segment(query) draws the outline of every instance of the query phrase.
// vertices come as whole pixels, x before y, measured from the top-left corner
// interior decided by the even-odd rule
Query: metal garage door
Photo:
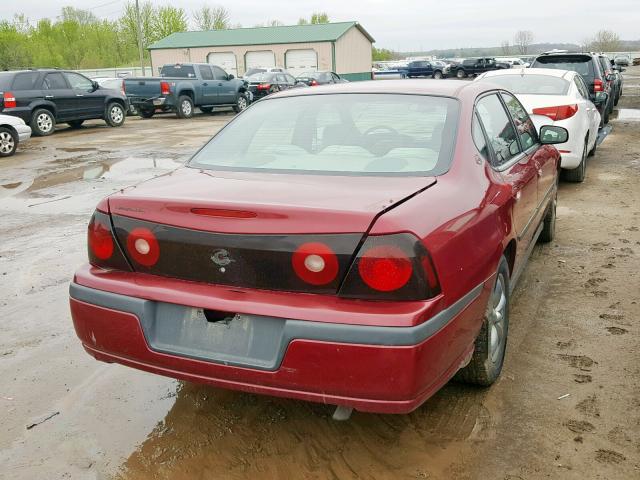
[[[227,72],[227,73],[232,74],[237,77],[237,63],[235,54],[231,52],[219,52],[213,53],[213,52],[208,55],[207,60],[208,63],[219,66]]]
[[[270,50],[264,51],[248,51],[245,56],[245,71],[246,71],[252,68],[268,68],[275,67],[275,56],[274,52]]]
[[[317,70],[318,64],[316,51],[312,49],[296,49],[287,51],[285,55],[285,66],[290,73],[295,76],[305,71],[313,71]]]

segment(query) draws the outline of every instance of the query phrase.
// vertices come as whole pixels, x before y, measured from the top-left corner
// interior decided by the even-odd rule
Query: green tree
[[[202,8],[195,12],[193,16],[197,27],[200,30],[222,30],[231,28],[230,19],[230,15],[227,9],[221,6],[210,7],[208,6],[203,6]]]
[[[373,46],[372,47],[372,61],[387,61],[395,59],[398,56],[390,50],[386,49],[379,49]]]
[[[309,20],[305,18],[300,18],[298,21],[298,25],[319,24],[325,24],[330,22],[330,18],[326,12],[313,12]]]
[[[154,32],[156,35],[156,39],[160,39],[177,32],[182,32],[188,29],[187,21],[185,13],[183,9],[170,6],[162,6],[157,9],[153,21]]]
[[[140,17],[143,49],[146,51],[146,47],[158,39],[157,33],[154,30],[155,26],[154,24],[156,12],[150,1],[145,1],[140,4]],[[137,17],[136,13],[135,2],[130,1],[125,5],[122,16],[119,21],[122,32],[126,37],[126,41],[132,45],[137,49]]]

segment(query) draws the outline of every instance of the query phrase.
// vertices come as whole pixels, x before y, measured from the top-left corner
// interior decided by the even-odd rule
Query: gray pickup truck
[[[193,117],[194,107],[198,107],[205,113],[211,112],[214,107],[227,106],[233,107],[234,111],[239,112],[245,109],[252,100],[252,96],[245,81],[227,73],[221,68],[215,65],[194,63],[168,64],[161,68],[159,77],[140,77],[126,78],[124,82],[126,94],[132,107],[144,118],[150,118],[157,112],[174,111],[180,119]]]

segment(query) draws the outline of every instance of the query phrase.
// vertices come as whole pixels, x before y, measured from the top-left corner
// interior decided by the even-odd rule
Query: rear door
[[[577,94],[577,98],[579,109],[583,109],[586,114],[588,124],[589,138],[589,148],[591,149],[597,138],[601,118],[597,109],[591,100],[589,92],[581,76],[579,75],[575,75],[573,80]]]
[[[518,256],[523,255],[527,250],[534,232],[532,227],[538,200],[538,169],[534,159],[521,150],[520,143],[513,123],[498,93],[496,92],[481,97],[476,103],[476,110],[483,129],[486,134],[492,167],[501,174],[505,182],[511,186],[513,199],[513,219],[515,228],[519,241]]]
[[[43,80],[42,87],[43,94],[45,99],[52,102],[56,108],[56,120],[61,121],[75,118],[74,114],[76,103],[76,98],[75,93],[68,83],[62,72],[51,72],[46,74]]]
[[[205,65],[198,65],[198,69],[202,82],[200,105],[211,105],[217,103],[218,93],[219,89],[218,82],[215,81],[211,66]]]
[[[27,107],[35,100],[42,97],[42,91],[39,89],[38,80],[40,76],[40,72],[34,71],[29,72],[22,72],[16,74],[11,85],[7,90],[9,90],[13,93],[16,100],[16,105],[18,108]]]
[[[94,89],[92,81],[86,77],[74,72],[65,72],[64,75],[72,89],[75,97],[73,104],[73,110],[72,115],[76,118],[89,118],[102,117],[104,113],[107,89]]]

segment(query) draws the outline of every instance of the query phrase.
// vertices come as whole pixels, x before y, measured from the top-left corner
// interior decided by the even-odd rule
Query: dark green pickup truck
[[[190,118],[194,112],[194,107],[198,107],[204,112],[211,112],[214,107],[230,106],[237,112],[244,110],[252,100],[252,96],[245,81],[227,73],[220,67],[204,63],[189,63],[187,64],[167,64],[161,68],[159,77],[134,77],[125,79],[125,91],[131,105],[142,117],[150,118],[157,112],[174,111],[179,118]]]

